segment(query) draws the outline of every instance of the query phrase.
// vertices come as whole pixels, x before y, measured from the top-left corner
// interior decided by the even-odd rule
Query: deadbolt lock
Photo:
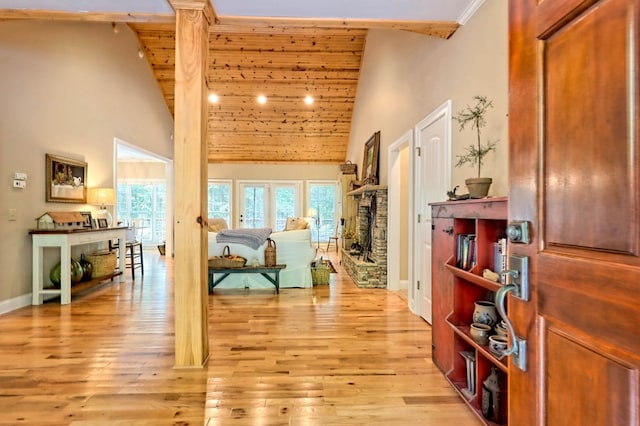
[[[513,221],[509,223],[507,229],[507,235],[510,242],[515,243],[522,243],[526,244],[530,243],[528,224],[528,222],[524,221]]]

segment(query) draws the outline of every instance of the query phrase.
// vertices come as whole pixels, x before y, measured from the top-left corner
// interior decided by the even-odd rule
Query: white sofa
[[[279,273],[280,288],[300,287],[305,288],[312,287],[310,264],[315,256],[315,250],[312,246],[311,233],[310,229],[274,232],[269,237],[275,242],[277,263],[288,265]],[[245,245],[233,243],[218,243],[216,240],[217,232],[208,232],[208,256],[221,256],[224,248],[228,244],[231,254],[242,256],[247,259],[247,265],[251,265],[253,259],[257,257],[259,264],[264,265],[264,250],[268,243],[265,243],[255,250]],[[272,284],[259,274],[232,274],[225,278],[216,288],[273,288]]]

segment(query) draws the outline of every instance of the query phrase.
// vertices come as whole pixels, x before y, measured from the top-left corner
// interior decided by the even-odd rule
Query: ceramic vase
[[[491,332],[491,328],[489,325],[480,323],[471,324],[469,332],[472,339],[473,340],[480,345],[486,346],[489,342],[489,336]]]
[[[494,303],[489,301],[477,301],[474,308],[473,315],[473,323],[479,323],[488,325],[492,328],[498,321],[498,314]]]

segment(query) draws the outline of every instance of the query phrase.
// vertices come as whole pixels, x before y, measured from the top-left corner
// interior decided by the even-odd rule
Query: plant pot
[[[348,250],[350,249],[354,241],[354,239],[350,238],[343,238],[342,241],[343,245],[343,249]]]
[[[492,178],[467,178],[465,182],[471,198],[483,198],[487,196],[490,187],[492,183]]]

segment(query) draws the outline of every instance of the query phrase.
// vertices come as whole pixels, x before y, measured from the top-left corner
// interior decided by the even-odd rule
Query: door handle
[[[517,367],[523,371],[526,371],[526,357],[527,341],[517,336],[511,322],[506,313],[505,301],[508,293],[513,293],[514,296],[524,301],[529,301],[528,264],[528,257],[517,255],[509,255],[509,269],[499,273],[504,278],[504,282],[511,281],[503,286],[496,292],[495,299],[495,305],[507,328],[510,344],[499,359],[501,359],[506,356],[512,356],[512,360]]]
[[[523,371],[526,371],[526,357],[527,341],[517,336],[516,335],[513,326],[506,313],[505,304],[506,295],[510,292],[518,292],[516,284],[508,284],[503,286],[496,292],[495,299],[496,308],[503,319],[508,330],[508,334],[510,343],[509,347],[505,350],[499,358],[500,360],[506,356],[512,356],[512,360],[517,367]]]
[[[509,256],[509,270],[499,271],[503,282],[515,285],[514,296],[524,301],[529,301],[528,263],[528,257],[514,254]]]

